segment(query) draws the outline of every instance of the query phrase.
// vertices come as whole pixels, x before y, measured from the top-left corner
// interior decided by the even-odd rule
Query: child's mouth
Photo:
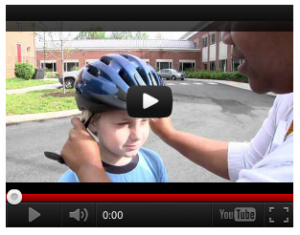
[[[137,149],[139,146],[140,145],[124,145],[124,149],[125,148],[133,150]]]

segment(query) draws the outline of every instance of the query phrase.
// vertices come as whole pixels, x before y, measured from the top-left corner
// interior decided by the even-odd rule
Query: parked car
[[[70,89],[74,88],[75,81],[78,75],[79,71],[73,71],[69,72],[64,72],[65,82],[65,87],[66,89]],[[61,76],[58,78],[60,83],[63,85],[63,80]]]
[[[166,78],[167,80],[172,79],[170,80],[175,80],[179,79],[184,80],[186,75],[185,74],[184,72],[181,72],[174,69],[162,69],[164,70],[160,70],[158,73],[162,78]]]

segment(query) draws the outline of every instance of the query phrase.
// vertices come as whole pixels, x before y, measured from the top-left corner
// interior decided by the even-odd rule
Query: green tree
[[[133,39],[148,39],[149,37],[150,36],[146,33],[137,32],[134,37],[136,37]]]
[[[114,31],[114,33],[113,31],[109,37],[109,39],[132,39],[132,33],[130,32],[124,32]]]
[[[108,39],[148,39],[149,37],[150,36],[146,33],[144,33],[138,32],[134,34],[131,32],[123,31],[125,32],[116,31],[112,32]]]
[[[106,37],[105,32],[97,31],[82,31],[84,32],[80,32],[75,38],[76,40],[89,39],[106,39]]]
[[[94,26],[89,29],[89,31],[83,31],[78,34],[74,39],[76,40],[89,39],[106,39],[106,37],[105,33],[100,26]]]

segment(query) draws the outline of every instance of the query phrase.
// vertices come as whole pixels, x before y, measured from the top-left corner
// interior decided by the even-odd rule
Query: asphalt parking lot
[[[267,95],[258,95],[250,91],[212,82],[201,82],[184,80],[186,81],[166,81],[166,84],[172,89],[173,95],[173,106],[172,119],[175,127],[180,130],[209,138],[227,141],[249,141],[253,138],[267,116],[268,112],[274,101],[275,97]],[[7,182],[56,182],[59,178],[67,169],[67,167],[47,159],[43,155],[43,151],[53,151],[59,153],[68,136],[68,132],[71,127],[70,118],[63,118],[44,121],[23,123],[6,127],[6,178]],[[176,151],[161,141],[158,137],[152,133],[144,146],[153,150],[160,154],[166,166],[168,173],[170,182],[215,182],[226,181],[189,161]]]

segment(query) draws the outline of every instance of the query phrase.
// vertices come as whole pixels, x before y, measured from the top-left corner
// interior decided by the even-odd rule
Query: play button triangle
[[[41,214],[39,213],[35,210],[30,207],[29,208],[29,222],[33,222],[35,220],[39,217],[40,217]]]
[[[143,93],[143,109],[146,109],[150,107],[159,102],[159,100],[151,96],[146,93]]]

